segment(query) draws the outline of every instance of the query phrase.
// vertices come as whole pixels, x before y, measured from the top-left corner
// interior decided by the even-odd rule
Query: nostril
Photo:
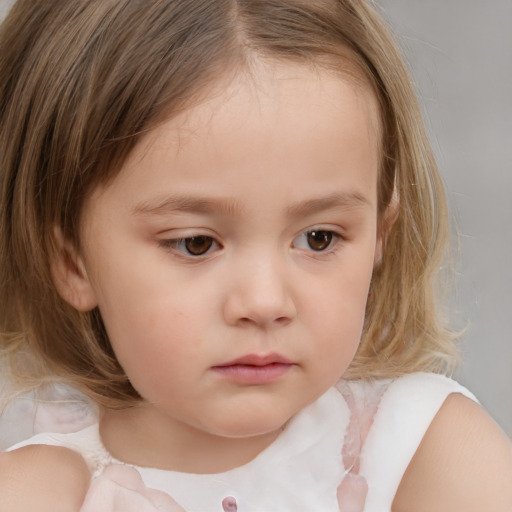
[[[278,318],[273,322],[280,324],[281,325],[286,325],[290,323],[291,322],[291,318],[286,316],[283,316]]]
[[[239,324],[243,325],[264,324],[269,325],[267,326],[274,325],[285,326],[291,322],[291,318],[286,316],[282,316],[269,321],[262,321],[261,319],[257,319],[248,317],[243,317],[238,320]]]

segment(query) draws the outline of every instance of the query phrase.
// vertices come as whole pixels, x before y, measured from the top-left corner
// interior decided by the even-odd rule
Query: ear
[[[53,233],[53,251],[51,257],[51,270],[53,281],[58,292],[62,298],[76,309],[80,311],[88,311],[97,306],[97,300],[86,271],[82,258],[72,243],[66,239],[60,228],[55,227]]]
[[[399,202],[398,195],[395,188],[392,198],[382,218],[379,222],[374,260],[374,268],[379,267],[382,261],[383,255],[385,249],[387,237],[391,228],[397,219],[399,211]]]

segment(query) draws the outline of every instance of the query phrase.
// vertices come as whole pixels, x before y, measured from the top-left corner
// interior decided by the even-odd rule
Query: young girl
[[[446,237],[446,211],[443,192],[404,65],[373,7],[357,0],[18,0],[0,30],[1,347],[4,379],[16,386],[53,396],[47,404],[24,413],[35,422],[46,414],[39,434],[16,445],[0,456],[0,510],[109,512],[158,511],[343,511],[512,511],[512,451],[509,441],[464,388],[445,376],[454,362],[453,336],[444,325],[435,304],[436,278]],[[98,407],[59,403],[77,395],[62,383],[86,394]]]

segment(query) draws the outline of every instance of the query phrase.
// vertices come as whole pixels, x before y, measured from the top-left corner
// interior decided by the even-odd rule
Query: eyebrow
[[[242,205],[239,200],[229,199],[217,199],[204,197],[188,196],[172,196],[159,201],[138,204],[134,209],[135,215],[162,215],[182,212],[187,213],[208,214],[218,212],[227,215],[235,215],[241,211]]]
[[[218,213],[228,216],[238,215],[243,209],[243,203],[236,199],[215,198],[191,196],[173,196],[152,202],[140,203],[133,209],[134,214],[143,216],[156,215],[164,215],[176,213],[184,213],[207,214]],[[333,193],[326,196],[298,202],[286,208],[286,216],[296,218],[327,210],[338,209],[348,209],[371,208],[372,204],[366,196],[356,192],[343,192],[339,193]]]
[[[343,192],[339,193],[332,193],[327,196],[304,201],[290,206],[286,211],[289,217],[295,218],[328,210],[337,209],[345,209],[349,210],[363,208],[371,208],[372,204],[368,198],[362,194],[355,192]]]

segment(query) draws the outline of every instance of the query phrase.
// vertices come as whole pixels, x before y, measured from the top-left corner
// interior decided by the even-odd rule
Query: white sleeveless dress
[[[389,512],[400,481],[432,420],[449,394],[460,393],[476,401],[472,394],[456,382],[444,376],[418,372],[392,381],[342,381],[293,418],[277,440],[248,464],[223,473],[205,475],[181,473],[127,465],[113,458],[102,445],[97,422],[76,432],[60,433],[41,433],[8,449],[12,450],[26,445],[39,444],[63,446],[78,452],[84,457],[94,477],[81,512],[258,512]],[[82,420],[90,423],[91,418],[81,410]],[[71,428],[64,423],[59,429],[65,431]]]

